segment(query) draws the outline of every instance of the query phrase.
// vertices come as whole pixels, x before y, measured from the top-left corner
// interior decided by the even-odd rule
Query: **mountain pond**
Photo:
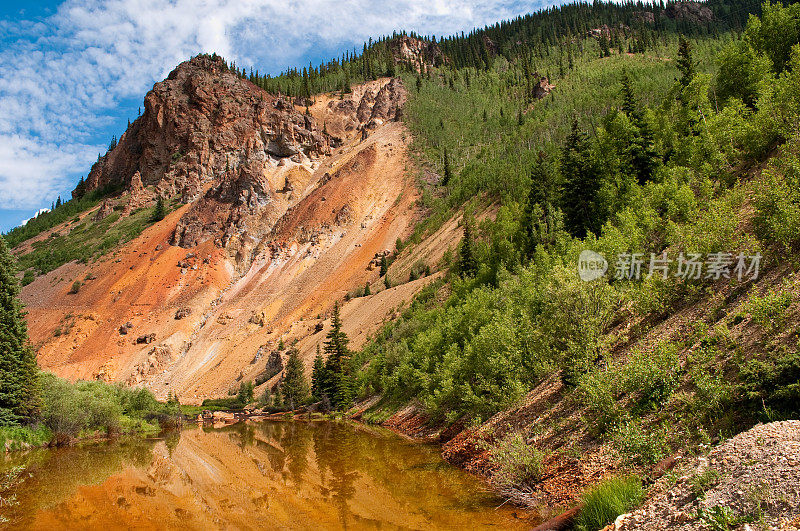
[[[0,527],[14,529],[308,529],[523,529],[535,524],[533,516],[502,501],[481,480],[443,461],[436,446],[406,440],[387,430],[348,422],[294,420],[290,421],[247,421],[222,427],[190,426],[156,439],[126,438],[104,442],[81,443],[70,447],[13,452],[4,456],[0,469],[24,465],[19,483],[3,496],[15,495],[16,501],[0,508],[0,513],[7,521]]]

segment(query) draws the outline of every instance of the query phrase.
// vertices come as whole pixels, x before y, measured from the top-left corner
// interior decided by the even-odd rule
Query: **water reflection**
[[[157,529],[262,528],[325,529],[397,528],[408,529],[497,527],[514,528],[531,524],[516,517],[514,510],[488,494],[478,480],[442,462],[436,448],[407,442],[384,430],[345,423],[295,422],[242,423],[218,429],[210,427],[187,429],[156,441],[127,441],[55,450],[41,450],[7,458],[3,467],[24,463],[27,467],[24,482],[17,489],[18,506],[0,510],[10,521],[9,527],[31,529],[119,529],[124,528]]]

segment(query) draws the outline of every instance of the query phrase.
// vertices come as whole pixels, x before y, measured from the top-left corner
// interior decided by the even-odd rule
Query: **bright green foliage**
[[[796,136],[783,148],[783,152],[763,173],[764,181],[755,197],[756,215],[754,221],[756,232],[762,242],[778,246],[785,251],[796,247],[800,239],[800,143]]]
[[[770,67],[769,61],[759,55],[746,40],[740,40],[732,43],[721,52],[718,59],[719,71],[716,80],[716,88],[717,96],[722,103],[731,97],[740,99],[749,107],[754,108],[758,97],[759,85],[766,77]]]
[[[40,378],[42,393],[41,421],[56,435],[57,441],[79,436],[85,431],[102,430],[106,432],[144,432],[151,433],[158,430],[158,426],[153,426],[152,422],[164,425],[174,425],[175,418],[180,412],[180,406],[176,403],[159,403],[148,389],[131,389],[116,385],[109,385],[98,381],[88,382],[82,381],[72,384],[49,373],[41,373]]]
[[[658,427],[651,427],[643,426],[639,420],[632,420],[616,427],[611,434],[612,444],[627,463],[637,465],[653,465],[669,454],[669,447],[666,440],[666,434]]]
[[[303,363],[300,359],[298,349],[291,349],[288,359],[281,388],[284,404],[290,409],[294,409],[305,402],[309,394],[308,385],[306,381]]]
[[[19,289],[14,260],[4,240],[0,238],[0,424],[7,424],[32,419],[38,412],[38,395],[36,358],[28,339],[26,323],[24,319],[23,307],[18,299]]]
[[[794,3],[785,7],[780,3],[773,3],[768,0],[762,5],[762,14],[760,18],[753,17],[749,20],[745,34],[747,39],[759,54],[766,56],[771,62],[773,72],[778,73],[783,72],[788,65],[792,50],[800,41],[800,4]]]
[[[0,448],[4,448],[9,451],[18,450],[22,450],[31,447],[40,447],[46,444],[52,440],[53,436],[52,432],[45,426],[41,425],[31,427],[27,426],[0,426]]]
[[[633,477],[613,478],[604,481],[582,496],[584,505],[575,521],[575,529],[579,531],[596,531],[603,528],[607,525],[613,523],[617,516],[628,512],[639,505],[644,499],[644,494],[639,478]]]

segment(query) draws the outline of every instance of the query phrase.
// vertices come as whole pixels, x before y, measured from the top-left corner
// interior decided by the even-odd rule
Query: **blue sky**
[[[558,1],[489,0],[479,3],[461,0],[292,0],[86,0],[9,2],[0,0],[0,231],[7,231],[42,208],[49,207],[59,194],[66,199],[79,178],[87,174],[98,153],[104,152],[113,134],[119,136],[136,114],[147,91],[182,61],[200,52],[216,52],[242,66],[253,66],[261,72],[276,74],[290,66],[315,64],[341,54],[343,50],[361,46],[364,41],[404,29],[439,36],[464,31],[535,10]]]

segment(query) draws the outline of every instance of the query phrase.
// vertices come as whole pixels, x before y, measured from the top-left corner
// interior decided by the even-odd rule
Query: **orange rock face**
[[[152,206],[159,195],[181,205],[129,243],[91,264],[71,263],[35,280],[23,290],[32,341],[38,347],[39,365],[69,379],[99,379],[149,387],[161,398],[174,391],[183,402],[198,403],[204,398],[225,396],[242,381],[257,380],[280,342],[297,344],[308,363],[324,337],[320,326],[335,301],[343,301],[347,293],[370,282],[377,293],[381,284],[377,270],[368,266],[377,254],[393,250],[397,238],[407,236],[416,218],[415,202],[418,196],[407,156],[408,132],[399,121],[407,92],[398,79],[381,79],[356,88],[346,97],[318,95],[308,114],[285,99],[267,93],[225,69],[223,62],[202,55],[180,65],[145,97],[145,110],[114,147],[93,166],[85,188],[117,187],[116,208],[104,203],[102,217],[115,208],[123,217],[140,208]],[[351,331],[356,338],[380,325],[391,310],[415,294],[428,281],[417,281],[350,302],[344,313],[357,329]],[[74,280],[85,282],[77,294],[67,293]]]

